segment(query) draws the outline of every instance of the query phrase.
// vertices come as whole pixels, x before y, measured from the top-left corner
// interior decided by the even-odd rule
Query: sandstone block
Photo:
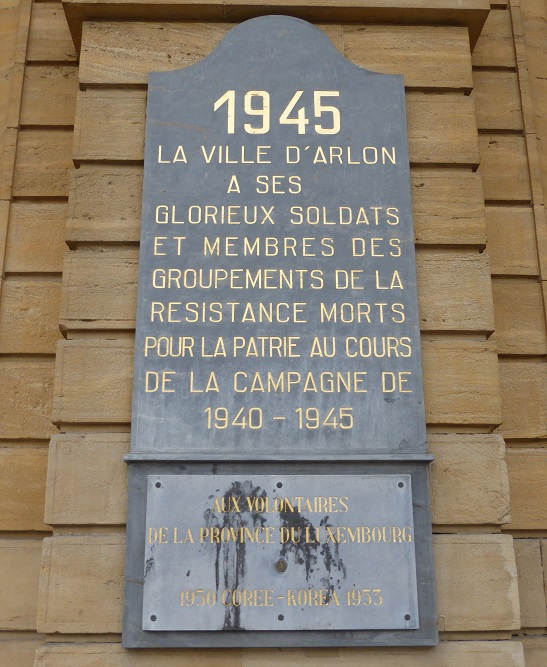
[[[69,172],[72,165],[71,155],[72,149],[72,131],[64,129],[26,129],[19,132],[13,187],[13,195],[21,197],[66,197],[68,193]]]
[[[514,539],[514,546],[518,577],[519,595],[521,614],[521,628],[545,628],[547,624],[547,614],[545,594],[543,587],[543,572],[540,540],[534,539]]]
[[[52,279],[17,277],[13,277],[5,280],[2,287],[2,299],[0,305],[0,352],[5,354],[24,353],[54,354],[56,343],[61,337],[59,332],[58,317],[61,292],[61,284],[60,279]]]
[[[20,123],[25,125],[71,126],[74,122],[75,105],[78,86],[78,69],[73,66],[53,66],[49,65],[29,67],[25,68],[25,78],[22,97]]]
[[[486,206],[486,222],[488,239],[486,248],[490,258],[492,275],[539,275],[539,270],[537,252],[533,208],[526,206]]]
[[[129,450],[129,434],[114,434],[66,434],[54,436],[51,441],[49,449],[48,483],[46,501],[46,520],[52,524],[124,524],[126,516],[127,490],[127,466],[123,460],[123,455]]]
[[[37,654],[36,667],[178,667],[182,661],[194,667],[251,667],[258,664],[262,667],[283,667],[287,665],[300,664],[311,667],[325,663],[347,667],[361,667],[364,663],[369,667],[463,667],[524,667],[524,657],[521,643],[516,641],[447,641],[434,648],[394,648],[294,649],[228,649],[203,651],[190,649],[126,651],[118,644],[93,643],[81,644],[50,644],[40,649]],[[540,662],[532,667],[540,667]]]
[[[509,11],[500,9],[492,9],[488,17],[473,52],[472,59],[473,66],[502,67],[516,67],[516,62],[515,53],[513,41],[511,19]]]
[[[444,631],[457,631],[514,630],[520,628],[520,618],[517,577],[514,552],[511,537],[503,535],[436,535],[434,539],[434,551],[439,621],[439,630]]]
[[[496,329],[493,339],[497,342],[498,354],[543,355],[547,354],[547,336],[541,284],[533,277],[497,277],[492,280]]]
[[[53,390],[54,360],[20,359],[0,359],[0,385],[3,389],[3,397],[0,403],[0,437],[10,439],[48,438],[55,430],[51,421],[51,410]]]
[[[0,667],[34,667],[35,661],[35,652],[41,647],[44,642],[44,638],[39,635],[29,636],[23,637],[19,636],[11,638],[6,635],[0,639]]]
[[[486,200],[496,201],[519,202],[529,204],[531,200],[531,189],[526,146],[524,137],[499,134],[482,134],[479,138],[481,161],[479,172],[483,180],[484,195]]]
[[[57,61],[76,61],[77,57],[61,3],[57,2],[42,2],[33,4],[27,58],[31,61],[44,61],[48,62]]]
[[[0,539],[0,598],[3,602],[0,606],[0,630],[34,630],[36,626],[36,615],[42,539]]]
[[[509,359],[502,359],[499,366],[503,412],[502,434],[506,438],[519,438],[538,439],[547,437],[547,364],[542,360],[533,360],[521,361]]]
[[[38,608],[38,628],[40,632],[86,633],[105,633],[120,632],[121,624],[123,589],[124,536],[115,534],[100,536],[59,536],[45,539],[44,544]]]
[[[509,521],[509,488],[505,458],[505,443],[500,436],[492,434],[429,434],[428,439],[428,446],[435,459],[431,467],[431,506],[433,523],[442,525],[503,524]]]
[[[19,201],[11,203],[6,252],[5,272],[48,272],[61,273],[63,266],[63,257],[66,246],[64,242],[64,235],[67,211],[67,205],[63,202],[48,202]]]
[[[547,526],[547,486],[545,482],[547,471],[547,450],[542,448],[532,449],[511,448],[507,450],[506,456],[509,479],[511,503],[511,522],[507,528],[511,530],[545,530]]]
[[[3,447],[0,451],[0,530],[9,531],[49,530],[44,523],[44,508],[46,481],[48,451],[46,447]]]

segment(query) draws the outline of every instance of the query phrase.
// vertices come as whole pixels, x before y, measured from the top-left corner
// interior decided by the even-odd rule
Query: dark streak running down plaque
[[[312,630],[318,627],[326,629],[406,629],[418,627],[415,553],[411,484],[409,475],[330,475],[327,483],[321,476],[284,476],[260,475],[235,481],[229,475],[191,476],[164,475],[148,477],[143,622],[144,630]],[[191,516],[179,509],[193,506]]]
[[[131,440],[123,637],[124,647],[434,645],[437,641],[429,502],[424,407],[403,77],[369,72],[348,62],[321,31],[298,19],[270,15],[235,26],[210,56],[183,70],[149,74]]]

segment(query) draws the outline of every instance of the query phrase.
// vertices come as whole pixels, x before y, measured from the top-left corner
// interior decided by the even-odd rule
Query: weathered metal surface
[[[348,475],[314,476],[263,475],[236,477],[227,475],[193,476],[165,475],[148,477],[144,577],[143,629],[151,631],[180,630],[252,630],[413,629],[418,627],[415,551],[410,475]]]
[[[428,488],[428,462],[386,462],[339,461],[334,471],[332,463],[297,461],[273,461],[266,462],[183,463],[179,462],[132,462],[129,467],[129,495],[127,525],[127,551],[125,569],[123,644],[126,648],[149,647],[226,647],[364,646],[425,646],[437,643],[437,633]],[[318,478],[317,484],[322,496],[329,495],[331,473],[342,479],[364,476],[411,477],[418,620],[416,629],[343,629],[290,630],[285,626],[282,631],[268,630],[143,630],[143,589],[149,585],[144,578],[147,546],[147,530],[146,511],[149,479],[182,475],[189,488],[209,488],[191,481],[194,476],[224,476],[229,480],[251,480],[256,484],[258,479],[271,478],[283,481],[298,476]],[[293,575],[298,567],[290,555],[286,558],[277,556],[264,572],[259,582],[266,582],[268,577],[281,579]],[[193,515],[197,506],[193,496],[190,511],[182,507],[180,501],[169,511],[173,519]],[[186,586],[186,574],[189,569],[191,578],[196,571],[184,566],[171,594],[179,595]],[[160,616],[165,608],[174,610],[167,598],[150,615]],[[273,569],[281,558],[288,563],[284,573]],[[177,551],[172,561],[173,570],[180,570],[181,562]],[[367,545],[340,544],[339,548],[361,549]],[[250,547],[259,545],[247,545],[246,562],[255,557]],[[197,566],[208,577],[204,559]],[[298,588],[307,588],[306,578],[302,576]],[[185,612],[175,605],[176,615]],[[361,517],[371,516],[368,509]],[[168,543],[156,546],[172,548]],[[329,522],[336,515],[331,512]],[[317,607],[318,613],[326,610]]]
[[[330,459],[344,453],[425,453],[426,447],[403,77],[370,73],[346,61],[320,30],[298,19],[272,16],[250,20],[233,29],[209,58],[183,70],[151,74],[148,95],[132,434],[133,453],[292,456],[312,451]]]

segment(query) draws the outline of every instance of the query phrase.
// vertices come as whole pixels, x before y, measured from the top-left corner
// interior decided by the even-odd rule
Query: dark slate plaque
[[[414,629],[419,628],[411,480],[406,474],[378,475],[332,475],[328,476],[260,475],[237,477],[226,475],[152,475],[148,477],[142,626],[145,631],[240,630],[323,630]]]
[[[319,456],[326,458],[350,454],[423,454],[426,446],[403,77],[367,72],[344,59],[321,31],[298,19],[270,16],[236,26],[208,58],[184,70],[150,74],[148,98],[131,452],[138,456]]]
[[[269,16],[236,26],[208,58],[183,70],[149,75],[144,182],[129,488],[123,642],[126,647],[434,645],[437,641],[428,487],[419,332],[403,77],[370,73],[344,60],[321,31],[298,19]]]

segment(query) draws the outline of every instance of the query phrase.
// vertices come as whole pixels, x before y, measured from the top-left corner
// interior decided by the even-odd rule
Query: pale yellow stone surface
[[[41,272],[48,273],[55,272],[60,273],[63,268],[63,255],[66,248],[64,241],[64,235],[67,212],[67,203],[60,201],[49,202],[45,201],[20,201],[11,203],[6,251],[5,270],[9,272]]]
[[[48,438],[55,430],[51,422],[51,412],[53,389],[54,360],[29,358],[20,358],[0,359],[0,385],[3,395],[0,404],[0,437],[9,439],[16,438]]]
[[[473,66],[508,67],[514,67],[516,64],[515,51],[513,42],[511,20],[509,11],[498,9],[493,9],[490,13],[482,30],[481,34],[473,52],[472,59]]]
[[[122,649],[118,644],[95,644],[50,645],[39,650],[37,654],[36,667],[174,667],[182,665],[186,667],[294,667],[301,665],[312,667],[326,667],[334,664],[346,667],[444,667],[525,667],[522,646],[518,641],[459,641],[455,642],[442,642],[438,647],[430,648],[374,649],[364,648],[318,649],[231,649],[202,651],[189,649],[131,651]]]
[[[224,23],[180,22],[173,23],[101,22],[85,22],[83,30],[80,75],[82,82],[107,84],[146,83],[148,71],[162,71],[186,67],[200,61],[213,50],[232,26]],[[407,86],[442,88],[470,88],[472,84],[468,35],[466,28],[452,26],[344,25],[329,24],[318,26],[325,31],[336,47],[352,62],[372,71],[403,74]],[[179,43],[184,43],[185,49],[179,49]]]
[[[498,425],[501,421],[501,409],[499,393],[498,361],[494,345],[489,342],[483,343],[422,339],[422,362],[424,373],[424,385],[426,420],[428,424],[489,424]]]
[[[491,201],[521,202],[527,204],[531,202],[531,191],[526,146],[524,137],[494,133],[479,135],[480,154],[481,164],[478,171],[482,178],[485,199]]]
[[[514,545],[518,577],[520,607],[521,611],[521,628],[547,628],[547,614],[545,594],[543,586],[543,573],[540,539],[514,539]]]
[[[0,447],[0,530],[9,531],[49,530],[44,523],[44,511],[46,476],[48,453],[47,447],[19,447],[15,445]]]
[[[33,6],[27,58],[32,61],[53,62],[76,61],[76,54],[64,13],[60,2],[34,2]]]
[[[489,434],[430,434],[428,438],[428,446],[435,459],[431,467],[431,507],[433,523],[442,525],[505,524],[509,519],[510,503],[507,470],[505,462],[505,443],[499,435]]]
[[[38,605],[38,628],[40,632],[93,633],[121,632],[121,624],[123,595],[124,535],[112,534],[101,536],[58,536],[44,539],[44,543]]]
[[[127,492],[127,465],[123,460],[123,455],[129,450],[129,434],[66,434],[54,436],[50,442],[46,507],[46,520],[54,524],[124,524],[126,516]]]
[[[434,551],[439,627],[441,631],[458,631],[515,630],[520,628],[520,615],[515,557],[511,536],[502,535],[436,535],[434,539]]]
[[[478,128],[489,130],[523,130],[523,124],[520,94],[516,72],[475,70],[473,74],[474,87],[472,96],[475,101]]]
[[[493,277],[492,283],[496,329],[493,339],[497,342],[498,354],[547,355],[547,342],[546,327],[541,286],[535,277]]]
[[[61,294],[61,283],[60,279],[26,277],[11,277],[5,280],[2,287],[2,297],[0,303],[0,353],[9,354],[54,354],[57,341],[61,338],[58,325]]]
[[[486,250],[489,255],[492,274],[505,275],[525,275],[538,276],[539,270],[535,233],[533,209],[529,207],[515,206],[486,206],[487,241]]]
[[[511,448],[506,452],[511,498],[511,522],[507,528],[511,530],[547,530],[547,450],[543,448]]]
[[[547,438],[547,365],[542,357],[537,357],[526,361],[514,359],[500,359],[499,366],[503,411],[502,435],[506,438],[527,438],[532,439]]]
[[[526,637],[522,638],[523,648],[524,646],[525,667],[545,667],[547,664],[547,636],[541,637]]]
[[[78,68],[71,66],[46,66],[26,67],[21,110],[21,124],[28,125],[71,126],[74,122],[76,95],[78,88]]]
[[[72,163],[71,159],[73,134],[71,129],[28,128],[19,131],[13,186],[13,195],[21,197],[64,197],[68,196],[69,174]]]
[[[43,645],[45,637],[38,635],[34,635],[21,636],[18,634],[14,636],[7,635],[0,636],[0,667],[34,667],[36,651]]]
[[[36,615],[41,552],[42,543],[41,539],[7,539],[0,539],[0,630],[34,630],[36,626]]]

